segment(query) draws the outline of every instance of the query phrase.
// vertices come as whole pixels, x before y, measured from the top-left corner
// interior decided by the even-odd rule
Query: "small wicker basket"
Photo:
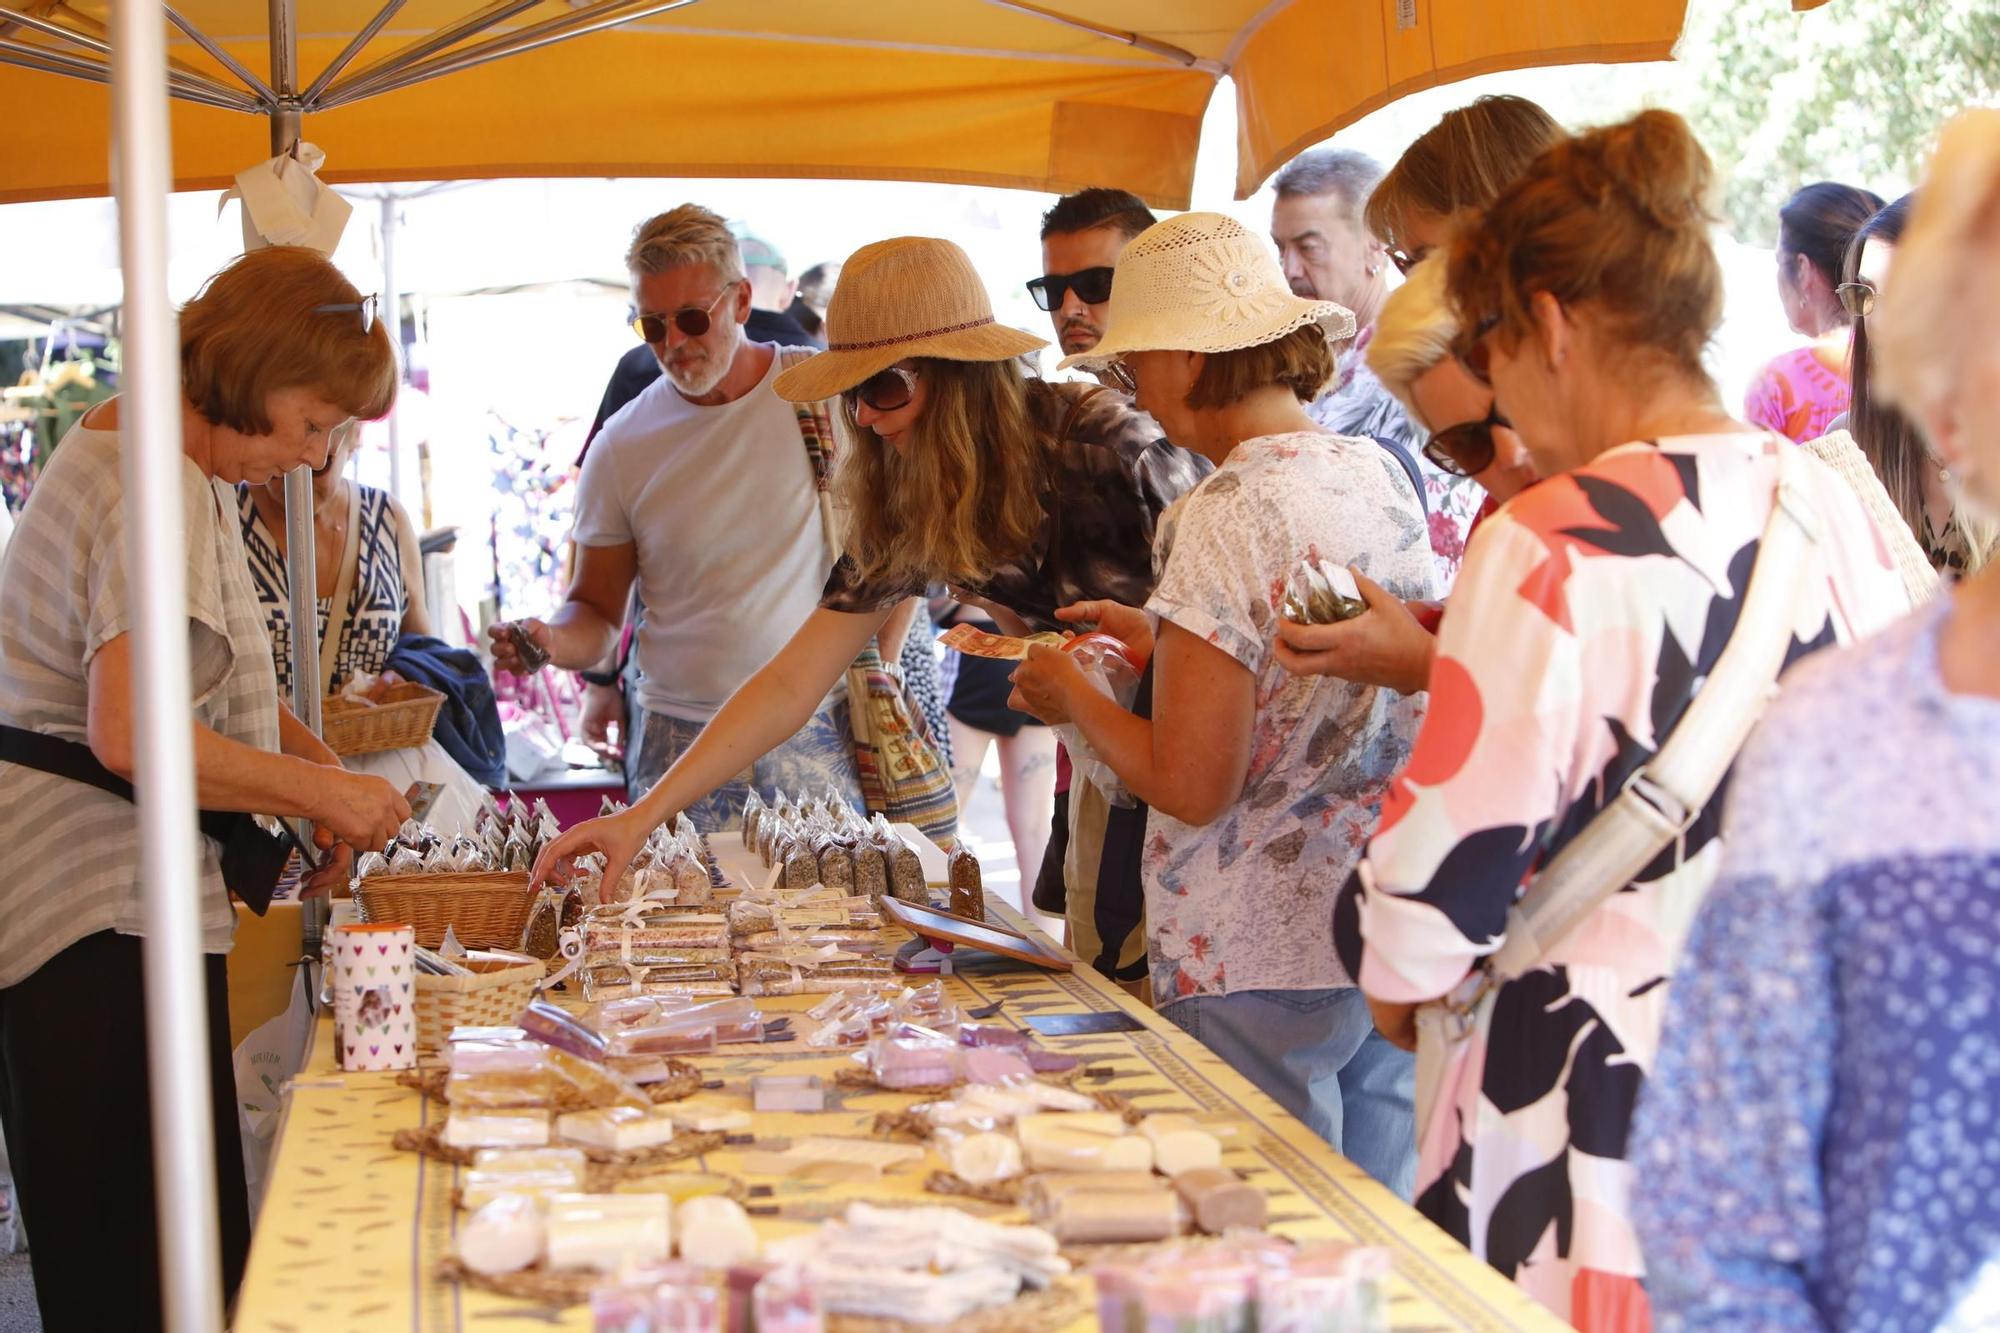
[[[519,949],[532,901],[528,872],[477,872],[373,876],[357,882],[354,894],[362,921],[407,923],[414,928],[417,945],[434,950],[441,945],[448,926],[465,949]]]
[[[464,965],[474,970],[475,976],[464,977],[418,974],[415,980],[415,1008],[419,1059],[430,1059],[442,1055],[451,1032],[458,1027],[493,1027],[514,1025],[534,996],[536,987],[547,971],[541,962],[523,957],[517,960],[466,959]]]
[[[389,686],[378,703],[368,705],[335,695],[322,700],[322,738],[337,755],[348,756],[421,746],[430,741],[444,697],[441,692],[416,683],[405,682]]]

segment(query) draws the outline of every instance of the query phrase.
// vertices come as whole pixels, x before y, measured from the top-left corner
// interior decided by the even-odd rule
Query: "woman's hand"
[[[1136,670],[1143,672],[1154,651],[1154,633],[1151,619],[1143,610],[1108,600],[1087,600],[1057,609],[1056,619],[1072,625],[1094,625],[1097,630],[1118,639],[1126,645],[1128,658]]]
[[[329,767],[319,774],[316,785],[321,797],[317,807],[309,812],[315,824],[343,844],[364,850],[378,850],[385,847],[412,813],[406,799],[396,787],[383,778]]]
[[[948,588],[951,598],[962,606],[974,608],[986,614],[992,621],[997,632],[1003,635],[1015,637],[1027,637],[1031,631],[1024,619],[1014,610],[961,588]]]
[[[1038,643],[1030,647],[1028,657],[1011,677],[1015,687],[1009,701],[1009,707],[1029,713],[1049,725],[1061,725],[1070,722],[1071,690],[1090,687],[1073,656],[1062,649]]]
[[[1403,1050],[1414,1052],[1417,1046],[1417,1039],[1415,1019],[1417,1005],[1384,1001],[1368,995],[1366,999],[1377,1030],[1393,1045]]]
[[[603,853],[606,863],[600,890],[600,902],[617,901],[617,889],[627,867],[643,847],[655,826],[634,808],[617,814],[593,819],[569,828],[544,848],[531,873],[531,889],[535,889],[555,878],[565,883],[574,874],[576,860],[593,852]]]
[[[1308,625],[1280,618],[1274,655],[1284,668],[1295,675],[1319,675],[1390,688],[1407,695],[1427,689],[1436,641],[1402,601],[1357,571],[1352,575],[1369,609],[1353,619],[1326,625]]]

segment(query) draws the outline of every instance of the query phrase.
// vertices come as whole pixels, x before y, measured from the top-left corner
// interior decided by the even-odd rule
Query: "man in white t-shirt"
[[[770,659],[817,604],[830,567],[813,472],[793,407],[770,391],[780,365],[776,347],[744,338],[752,298],[736,239],[721,217],[696,205],[684,205],[641,224],[627,257],[638,328],[665,372],[606,422],[584,460],[577,501],[575,570],[566,601],[549,619],[516,622],[560,667],[583,672],[593,692],[617,688],[614,674],[595,670],[611,660],[635,579],[645,614],[637,633],[640,735],[626,738],[626,780],[633,799],[654,784],[737,687]],[[738,823],[751,783],[765,795],[836,788],[860,806],[845,694],[835,693],[797,736],[687,813],[708,832]],[[518,672],[521,660],[503,626],[491,631],[497,665]]]

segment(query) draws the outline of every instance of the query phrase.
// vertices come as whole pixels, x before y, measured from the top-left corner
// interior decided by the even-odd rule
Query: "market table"
[[[461,1287],[436,1276],[454,1241],[456,1168],[393,1149],[393,1133],[432,1122],[442,1111],[386,1074],[343,1074],[335,1068],[330,1018],[322,1018],[306,1068],[288,1091],[272,1171],[233,1328],[239,1333],[304,1333],[308,1330],[412,1330],[416,1333],[590,1328],[586,1306],[561,1313]],[[1049,973],[987,955],[959,953],[960,968],[945,981],[954,1002],[968,1008],[1005,1001],[996,1020],[1020,1024],[1033,1014],[1122,1011],[1141,1022],[1138,1032],[1041,1038],[1044,1046],[1080,1056],[1094,1076],[1078,1086],[1114,1090],[1148,1111],[1171,1110],[1227,1118],[1239,1131],[1226,1140],[1225,1161],[1271,1195],[1271,1230],[1296,1239],[1347,1239],[1385,1247],[1393,1258],[1392,1321],[1396,1330],[1562,1329],[1566,1327],[1337,1153],[1205,1048],[1089,969]],[[774,1069],[827,1076],[829,1109],[815,1114],[759,1115],[753,1128],[761,1139],[831,1134],[867,1137],[875,1114],[921,1100],[909,1094],[834,1088],[831,1075],[853,1062],[850,1053],[813,1051],[796,1042],[725,1047],[695,1062],[724,1089],[701,1093],[749,1109],[749,1077]],[[935,1162],[863,1183],[772,1182],[780,1216],[756,1219],[767,1239],[797,1231],[859,1199],[892,1205],[952,1203],[1000,1220],[1022,1220],[999,1206],[926,1195],[922,1184]],[[736,1175],[743,1149],[728,1148],[672,1168]],[[801,1012],[823,997],[767,998],[766,1010]],[[990,900],[989,914],[1019,931],[1026,928],[1011,908]],[[1092,1329],[1094,1316],[1071,1326]]]

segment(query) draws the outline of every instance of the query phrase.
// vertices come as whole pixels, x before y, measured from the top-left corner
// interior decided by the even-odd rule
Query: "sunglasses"
[[[1491,354],[1486,339],[1500,322],[1500,316],[1495,313],[1484,318],[1466,335],[1462,335],[1453,346],[1453,356],[1477,382],[1491,388],[1490,367]]]
[[[313,313],[333,313],[358,312],[361,332],[365,335],[372,332],[379,310],[379,293],[370,295],[357,303],[339,303],[319,305],[313,308]]]
[[[1874,286],[1867,281],[1842,282],[1836,288],[1836,294],[1843,308],[1852,318],[1863,318],[1871,314],[1878,295]]]
[[[1489,468],[1495,458],[1494,430],[1501,427],[1512,428],[1512,424],[1499,411],[1496,403],[1483,420],[1459,423],[1434,432],[1424,447],[1425,456],[1442,471],[1455,476],[1473,476]]]
[[[1407,277],[1411,270],[1431,253],[1431,246],[1420,247],[1412,252],[1407,252],[1398,247],[1390,246],[1385,252],[1400,274]]]
[[[698,338],[707,334],[712,327],[714,311],[741,280],[732,280],[724,285],[721,292],[706,308],[686,307],[676,311],[671,316],[649,315],[637,315],[629,322],[639,337],[648,345],[659,345],[666,341],[669,322],[688,338]]]
[[[901,367],[892,366],[871,376],[857,385],[842,392],[841,397],[849,413],[854,413],[860,403],[879,413],[894,412],[909,405],[913,397],[916,373]]]
[[[1109,301],[1115,268],[1108,266],[1098,266],[1067,274],[1047,274],[1027,282],[1026,287],[1040,310],[1047,312],[1061,308],[1066,291],[1074,291],[1083,303],[1093,305]]]

